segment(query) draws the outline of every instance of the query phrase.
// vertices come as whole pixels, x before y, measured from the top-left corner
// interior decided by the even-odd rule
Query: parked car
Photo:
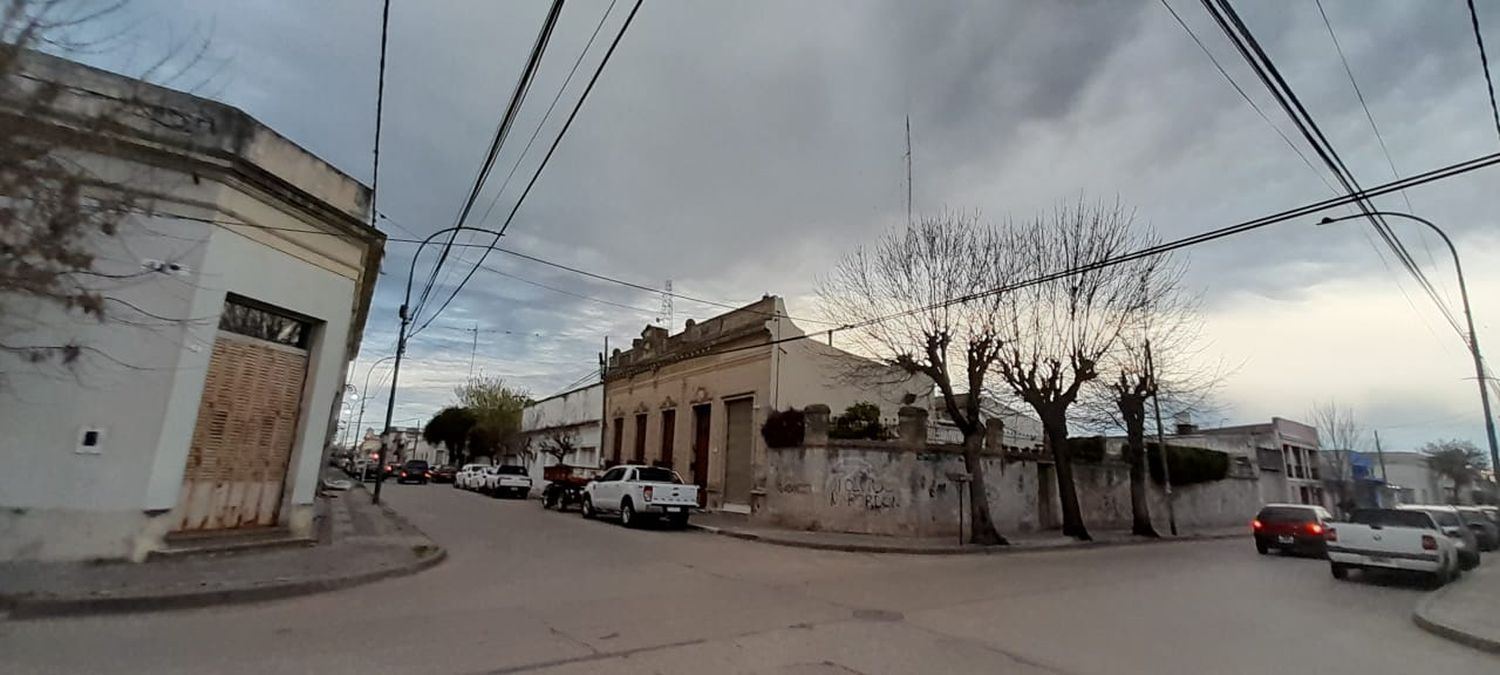
[[[1455,507],[1446,505],[1404,505],[1397,508],[1405,510],[1423,511],[1430,514],[1442,532],[1452,540],[1458,550],[1458,558],[1461,569],[1468,570],[1477,567],[1481,561],[1477,539],[1473,531],[1465,526]]]
[[[1266,504],[1252,522],[1252,531],[1257,552],[1264,555],[1272,549],[1306,553],[1322,557],[1326,544],[1324,535],[1327,523],[1333,520],[1331,513],[1319,506],[1299,504]]]
[[[1434,516],[1425,511],[1401,509],[1356,509],[1347,522],[1328,522],[1325,532],[1326,550],[1332,575],[1338,579],[1346,579],[1349,570],[1383,569],[1416,572],[1426,576],[1432,586],[1440,586],[1459,576],[1458,548],[1452,539],[1443,534]]]
[[[1473,506],[1460,506],[1456,509],[1465,525],[1473,531],[1480,551],[1485,552],[1490,552],[1500,548],[1500,525],[1490,519],[1488,515],[1481,508]]]
[[[636,527],[643,520],[654,520],[664,516],[676,527],[686,526],[692,511],[698,504],[698,486],[684,484],[680,476],[670,469],[640,465],[621,465],[610,469],[584,487],[582,511],[585,518],[593,518],[602,513],[616,513],[625,527]]]
[[[397,476],[397,480],[398,484],[411,483],[426,484],[430,477],[430,468],[428,464],[425,460],[409,460],[401,467]]]
[[[484,464],[471,463],[463,466],[456,474],[454,484],[456,488],[471,490],[476,490],[483,485],[483,481],[484,472],[489,466]]]
[[[355,460],[352,465],[351,470],[351,476],[356,477],[363,482],[373,481],[380,477],[380,473],[377,469],[376,463],[369,460]]]
[[[486,490],[491,496],[502,497],[527,498],[532,488],[532,481],[526,468],[522,466],[510,465],[502,465],[491,469],[486,475]]]
[[[457,472],[456,468],[450,465],[442,465],[432,469],[430,479],[434,483],[453,483]]]
[[[399,460],[393,459],[388,459],[384,466],[384,469],[382,474],[383,478],[395,478],[402,468],[403,464]]]

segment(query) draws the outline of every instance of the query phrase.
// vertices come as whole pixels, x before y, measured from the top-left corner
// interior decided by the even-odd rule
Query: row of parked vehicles
[[[1274,549],[1313,554],[1328,559],[1333,577],[1346,580],[1350,571],[1388,570],[1420,574],[1433,586],[1441,586],[1481,564],[1481,553],[1500,550],[1500,508],[1487,506],[1404,505],[1393,508],[1355,509],[1346,519],[1336,519],[1327,510],[1317,506],[1290,504],[1265,505],[1251,525],[1258,553],[1265,554]]]
[[[514,465],[467,464],[456,472],[452,481],[455,488],[475,491],[495,497],[504,497],[524,499],[529,496],[533,486],[526,467]]]
[[[624,527],[636,527],[650,522],[664,520],[674,527],[686,527],[692,513],[700,504],[698,487],[684,482],[679,474],[669,468],[632,464],[615,466],[604,470],[562,465],[544,467],[544,477],[547,482],[542,495],[542,508],[564,510],[576,505],[587,520],[607,515],[616,516]]]

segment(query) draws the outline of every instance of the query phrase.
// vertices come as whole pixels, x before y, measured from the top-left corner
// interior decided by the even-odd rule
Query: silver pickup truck
[[[1389,569],[1421,573],[1435,586],[1441,586],[1460,574],[1459,552],[1452,539],[1443,532],[1435,518],[1426,511],[1398,509],[1359,509],[1352,513],[1349,520],[1329,523],[1325,534],[1327,555],[1332,575],[1339,579],[1346,579],[1349,570]]]

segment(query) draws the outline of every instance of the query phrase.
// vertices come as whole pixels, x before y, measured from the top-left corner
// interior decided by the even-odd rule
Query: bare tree
[[[1091,538],[1083,521],[1075,484],[1069,433],[1069,411],[1087,383],[1099,377],[1101,362],[1119,346],[1122,336],[1136,327],[1148,304],[1148,289],[1140,281],[1162,276],[1157,270],[1169,263],[1155,256],[1119,264],[1097,265],[1137,249],[1150,239],[1135,231],[1133,214],[1117,204],[1081,203],[1057,207],[1051,214],[1008,227],[1004,255],[996,264],[1009,265],[1025,280],[1046,279],[1001,295],[1002,332],[997,335],[1004,342],[994,364],[1007,391],[1029,405],[1040,419],[1054,461],[1063,518],[1063,533],[1084,541]]]
[[[922,219],[904,229],[890,232],[872,246],[860,246],[849,252],[819,284],[822,311],[834,321],[851,326],[850,337],[857,349],[911,376],[926,376],[935,383],[952,422],[964,435],[964,461],[967,469],[972,523],[971,542],[987,546],[1008,543],[996,530],[989,507],[981,453],[985,428],[980,413],[981,393],[1002,346],[998,329],[999,301],[991,295],[956,304],[952,299],[1003,284],[1009,270],[993,263],[1002,252],[994,229],[981,224],[976,216],[948,213]]]
[[[576,433],[566,429],[556,429],[547,434],[545,438],[540,442],[539,447],[541,451],[553,457],[560,466],[568,456],[578,450]]]
[[[1314,404],[1309,413],[1309,418],[1318,431],[1320,450],[1317,458],[1320,476],[1324,484],[1334,496],[1336,508],[1345,513],[1353,509],[1352,479],[1352,454],[1362,449],[1366,432],[1352,411],[1333,400]]]
[[[1196,365],[1200,350],[1196,343],[1201,333],[1197,299],[1183,290],[1181,280],[1186,265],[1165,256],[1158,265],[1141,270],[1149,275],[1140,279],[1142,302],[1123,318],[1126,325],[1113,349],[1104,356],[1097,368],[1101,377],[1078,402],[1086,422],[1095,427],[1124,430],[1126,439],[1122,455],[1129,468],[1133,535],[1159,537],[1151,519],[1147,490],[1146,431],[1151,398],[1170,415],[1181,413],[1201,413],[1220,380],[1212,371]],[[1143,228],[1141,239],[1148,243],[1155,238]]]
[[[105,24],[124,7],[127,1],[96,3],[67,0],[0,0],[0,353],[27,364],[51,363],[71,366],[84,355],[95,355],[124,367],[136,368],[75,339],[38,338],[54,309],[81,318],[150,327],[166,327],[197,319],[159,316],[110,293],[138,278],[156,274],[156,269],[129,275],[104,273],[95,268],[99,240],[116,238],[135,216],[152,212],[153,204],[145,189],[156,173],[148,170],[142,176],[98,175],[89,158],[113,154],[143,105],[135,89],[112,95],[81,91],[33,72],[39,49],[61,54],[93,53],[130,38],[119,32],[93,38],[95,24]],[[173,48],[136,81],[141,86],[179,52]]]

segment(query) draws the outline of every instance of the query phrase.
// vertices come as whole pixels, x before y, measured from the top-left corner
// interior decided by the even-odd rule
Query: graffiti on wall
[[[868,511],[880,511],[900,507],[901,501],[898,485],[880,476],[868,462],[862,459],[843,459],[830,466],[827,489],[830,506],[860,509]]]

